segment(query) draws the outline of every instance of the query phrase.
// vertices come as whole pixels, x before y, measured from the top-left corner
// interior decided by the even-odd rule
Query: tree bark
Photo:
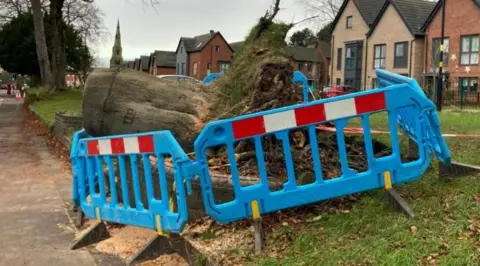
[[[85,85],[83,107],[84,127],[91,136],[102,136],[164,130],[170,130],[181,145],[187,149],[191,147],[199,127],[201,128],[202,115],[208,112],[209,101],[212,97],[213,92],[210,92],[208,88],[198,84],[190,84],[173,81],[163,81],[154,76],[129,69],[97,69],[89,75]]]
[[[50,63],[46,41],[43,16],[40,0],[31,0],[32,9],[34,21],[35,38],[36,44],[36,48],[39,65],[41,76],[41,82],[43,86],[50,87],[52,84],[52,73],[50,67]]]
[[[54,78],[54,87],[57,89],[63,89],[65,86],[65,69],[66,65],[65,50],[65,33],[63,25],[63,15],[62,10],[65,0],[51,0],[50,5],[51,21],[53,34],[52,35],[52,70]]]

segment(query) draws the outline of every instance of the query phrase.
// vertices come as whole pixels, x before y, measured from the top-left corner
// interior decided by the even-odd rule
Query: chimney
[[[210,35],[213,37],[215,33],[214,30],[210,30]]]

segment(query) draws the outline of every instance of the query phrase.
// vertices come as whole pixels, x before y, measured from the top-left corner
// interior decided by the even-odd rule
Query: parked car
[[[156,77],[161,79],[177,81],[181,82],[194,83],[199,83],[201,82],[196,79],[188,76],[180,75],[157,75]]]
[[[348,85],[332,85],[334,86],[330,86],[323,89],[321,93],[322,94],[322,98],[327,98],[339,96],[348,94],[358,92],[359,90]]]

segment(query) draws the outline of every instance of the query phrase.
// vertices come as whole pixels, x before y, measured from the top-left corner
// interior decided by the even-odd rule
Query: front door
[[[349,43],[345,44],[345,66],[344,77],[345,85],[349,85],[358,90],[362,89],[361,88],[362,63],[362,55],[363,41],[356,41],[358,42]]]

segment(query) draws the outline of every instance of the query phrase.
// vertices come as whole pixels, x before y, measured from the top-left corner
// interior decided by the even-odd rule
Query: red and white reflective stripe
[[[154,144],[152,135],[146,135],[144,136],[132,137],[116,138],[95,140],[91,140],[87,141],[87,151],[88,155],[100,155],[125,154],[148,153],[154,153]]]
[[[324,122],[346,117],[359,115],[371,112],[381,111],[386,109],[385,92],[376,93],[343,100],[335,101],[323,104],[318,104],[305,107],[301,107],[291,110],[241,120],[232,122],[234,138],[239,139],[287,129],[312,124]]]

